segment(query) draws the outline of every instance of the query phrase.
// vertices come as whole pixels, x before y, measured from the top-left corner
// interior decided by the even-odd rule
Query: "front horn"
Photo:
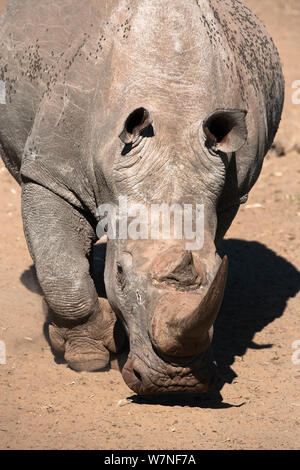
[[[219,312],[223,298],[227,279],[228,265],[228,261],[227,256],[225,256],[214,279],[204,297],[201,294],[188,292],[169,292],[160,297],[156,305],[150,326],[150,337],[153,344],[158,351],[168,356],[185,357],[198,355],[209,347],[211,340],[209,332]]]

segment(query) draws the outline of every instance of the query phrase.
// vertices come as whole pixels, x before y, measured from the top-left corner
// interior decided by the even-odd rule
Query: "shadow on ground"
[[[230,383],[237,376],[232,367],[236,356],[243,356],[248,348],[259,349],[272,348],[272,343],[264,344],[256,344],[253,340],[255,334],[284,313],[289,298],[295,296],[300,289],[300,273],[293,264],[258,242],[252,242],[236,239],[224,240],[219,251],[222,256],[227,254],[229,259],[229,274],[223,304],[215,325],[213,345],[214,355],[218,369],[218,379],[214,390],[210,394],[185,396],[178,395],[172,396],[139,397],[135,395],[130,397],[135,403],[146,404],[158,403],[168,405],[197,406],[215,408],[224,408],[235,406],[222,402],[221,391],[225,383]],[[105,288],[103,280],[106,246],[102,244],[94,247],[92,263],[92,272],[99,296],[105,297]],[[34,272],[34,268],[32,267],[21,275],[21,281],[31,291],[41,293]],[[46,327],[43,332],[48,340]]]
[[[231,369],[235,356],[243,356],[248,348],[255,349],[272,348],[271,337],[269,344],[256,344],[253,340],[254,335],[277,318],[283,315],[289,298],[294,297],[300,289],[300,272],[288,261],[260,243],[234,239],[228,239],[223,242],[220,251],[221,255],[227,254],[229,259],[229,274],[222,308],[215,325],[215,329],[213,345],[215,357],[223,383],[231,383],[236,375]]]
[[[34,293],[38,294],[42,296],[43,294],[40,286],[37,279],[36,272],[34,265],[31,265],[30,267],[23,272],[20,278],[21,281],[24,286],[29,290]]]

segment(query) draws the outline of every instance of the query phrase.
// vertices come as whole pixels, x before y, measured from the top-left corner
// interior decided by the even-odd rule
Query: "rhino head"
[[[113,181],[114,199],[119,194],[125,194],[130,204],[140,203],[146,212],[155,204],[177,205],[200,204],[204,208],[201,245],[193,244],[183,235],[181,239],[171,231],[169,238],[152,238],[149,218],[147,236],[123,237],[108,237],[105,273],[105,286],[110,305],[122,321],[129,339],[130,352],[122,373],[125,381],[131,389],[140,394],[148,394],[207,391],[213,381],[215,369],[211,357],[210,347],[213,333],[213,326],[222,302],[227,276],[227,257],[221,260],[216,251],[216,238],[228,228],[228,220],[222,221],[217,213],[218,203],[223,193],[226,180],[226,168],[232,155],[245,143],[247,132],[245,120],[246,112],[235,110],[218,110],[183,131],[183,122],[172,123],[172,116],[160,116],[141,106],[129,114],[120,135],[121,143],[114,160]],[[197,210],[191,215],[193,227],[197,224]]]

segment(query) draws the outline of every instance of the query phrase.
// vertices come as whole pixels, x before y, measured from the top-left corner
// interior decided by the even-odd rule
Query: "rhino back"
[[[26,141],[32,157],[37,150],[34,145],[35,139],[29,142],[31,134],[43,136],[43,129],[47,128],[48,143],[50,134],[59,144],[59,138],[63,133],[65,138],[70,137],[70,144],[76,140],[80,143],[80,136],[76,134],[78,129],[82,130],[91,95],[96,86],[95,66],[99,65],[97,59],[101,60],[102,43],[105,39],[102,33],[104,25],[111,12],[113,1],[100,2],[84,0],[78,3],[71,0],[44,2],[37,0],[11,0],[1,19],[0,28],[0,82],[2,93],[0,120],[0,140],[5,161],[14,176],[20,171]],[[76,113],[68,108],[70,102],[81,111]],[[61,125],[66,115],[69,119],[68,129]],[[73,126],[74,136],[67,132],[70,126]],[[50,155],[54,163],[55,154]],[[44,153],[50,150],[46,145]],[[54,170],[58,163],[56,159]],[[51,168],[47,170],[51,173]]]
[[[243,100],[246,105],[246,109],[256,109],[256,119],[261,112],[264,117],[265,144],[264,155],[271,146],[279,125],[283,106],[284,94],[284,82],[279,55],[271,37],[259,19],[239,0],[208,0],[213,17],[210,23],[206,22],[206,29],[212,33],[210,24],[216,25],[218,31],[216,35],[210,34],[216,49],[221,41],[233,52],[235,60],[235,70]],[[234,75],[233,64],[227,62],[228,66]],[[199,0],[198,4],[203,3]]]

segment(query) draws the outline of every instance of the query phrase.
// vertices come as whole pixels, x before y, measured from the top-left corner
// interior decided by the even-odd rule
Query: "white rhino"
[[[278,53],[265,28],[250,10],[238,0],[11,0],[1,20],[0,31],[0,152],[7,167],[22,187],[22,209],[25,235],[41,287],[53,318],[49,333],[53,347],[64,354],[69,365],[76,370],[98,370],[108,365],[110,351],[120,350],[123,342],[123,327],[128,337],[130,352],[122,373],[126,384],[139,394],[207,391],[213,380],[214,372],[210,351],[213,325],[222,302],[227,272],[227,258],[221,260],[215,249],[259,176],[264,158],[272,143],[279,124],[283,104],[284,82]],[[201,204],[204,208],[204,242],[200,249],[187,249],[186,239],[108,239],[104,282],[108,299],[99,299],[91,273],[91,250],[99,217],[98,208],[104,204],[117,205],[121,194],[131,203],[143,203],[147,210],[153,204]]]

